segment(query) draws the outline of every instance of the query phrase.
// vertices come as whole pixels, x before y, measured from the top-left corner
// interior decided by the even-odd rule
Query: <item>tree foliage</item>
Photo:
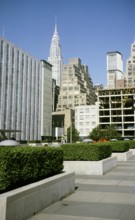
[[[71,128],[71,125],[67,130],[67,142],[70,143],[70,142],[74,143],[79,140],[79,133],[77,129],[76,129],[74,125],[73,124]]]
[[[105,140],[116,139],[120,138],[121,135],[119,133],[116,129],[114,125],[109,125],[104,128],[106,129],[102,129],[100,125],[98,126],[92,130],[92,131],[89,135],[90,138],[96,141],[102,140],[105,139]]]

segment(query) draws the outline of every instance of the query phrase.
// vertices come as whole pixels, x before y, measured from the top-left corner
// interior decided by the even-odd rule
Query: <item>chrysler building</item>
[[[57,29],[57,25],[55,23],[55,28],[51,43],[50,49],[50,53],[48,59],[48,61],[51,65],[52,63],[52,78],[56,80],[56,85],[59,86],[60,86],[61,82],[61,78],[62,64],[62,60],[61,49],[60,40]]]

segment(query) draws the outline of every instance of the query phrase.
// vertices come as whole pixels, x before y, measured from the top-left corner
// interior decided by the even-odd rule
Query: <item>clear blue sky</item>
[[[135,0],[0,0],[0,35],[3,35],[3,26],[4,28],[4,34],[5,38],[20,48],[21,48],[35,57],[39,59],[48,59],[51,40],[54,31],[55,19],[57,15],[58,30],[60,38],[64,63],[67,63],[69,58],[78,57],[82,60],[82,63],[88,65],[90,74],[94,84],[99,83],[106,85],[106,53],[109,51],[113,51],[117,50],[123,54],[124,68],[125,71],[125,64],[127,59],[130,55],[130,50],[131,44],[135,39]]]

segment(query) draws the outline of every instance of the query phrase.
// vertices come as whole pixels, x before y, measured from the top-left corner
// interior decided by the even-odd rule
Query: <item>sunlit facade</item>
[[[122,54],[120,52],[116,51],[112,52],[108,52],[107,55],[107,88],[113,89],[117,87],[117,81],[122,80],[124,79],[123,72],[123,63]]]
[[[84,105],[88,105],[95,104],[95,102],[96,98],[92,80],[89,73],[88,68],[86,65],[81,64],[81,60],[78,58],[73,58],[71,59],[70,59],[68,64],[63,65],[62,80],[61,82],[60,93],[58,97],[58,102],[56,111],[62,111],[65,109],[72,109],[74,110],[76,106]]]
[[[52,84],[51,65],[45,61],[41,61],[35,58],[29,54],[18,48],[12,43],[8,41],[4,38],[0,36],[0,129],[13,130],[18,130],[21,132],[12,133],[8,136],[14,135],[17,140],[41,140],[41,135],[45,136],[48,131],[51,136],[51,131],[48,127],[45,133],[45,125],[44,120],[46,119],[48,124],[46,126],[51,125],[52,100]],[[42,128],[42,135],[41,132],[41,126]]]
[[[126,63],[126,76],[125,74],[126,80],[126,87],[135,87],[135,40],[134,43],[131,44],[131,53],[129,58]]]

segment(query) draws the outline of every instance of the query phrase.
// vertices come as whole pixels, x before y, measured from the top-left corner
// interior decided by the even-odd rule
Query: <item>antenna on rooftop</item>
[[[57,25],[57,16],[55,16],[55,25]]]
[[[57,16],[55,16],[55,34],[57,34]]]

